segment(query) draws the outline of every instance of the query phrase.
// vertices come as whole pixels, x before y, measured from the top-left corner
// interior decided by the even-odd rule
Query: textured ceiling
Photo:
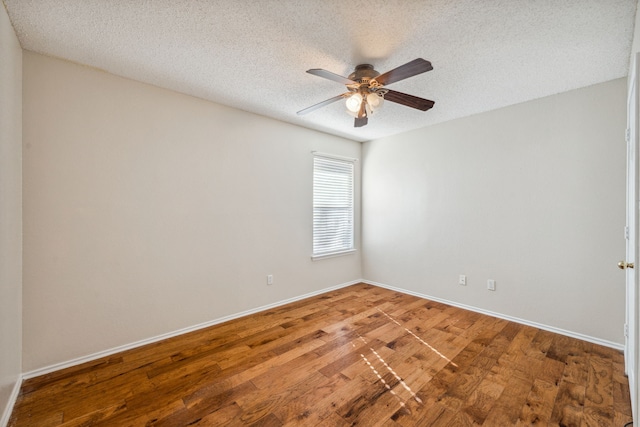
[[[361,141],[369,140],[609,80],[627,75],[637,0],[366,0],[153,0],[3,0],[24,49],[92,66],[119,75],[295,124]],[[436,101],[434,109],[424,112],[389,102],[362,128],[353,128],[353,118],[347,115],[342,101],[300,117],[295,112],[345,91],[343,85],[305,73],[309,68],[323,68],[346,77],[358,63],[371,63],[381,73],[419,57],[432,61],[434,70],[394,84],[389,88]]]

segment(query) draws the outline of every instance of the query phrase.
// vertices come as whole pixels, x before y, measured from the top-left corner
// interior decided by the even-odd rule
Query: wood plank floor
[[[623,426],[631,420],[629,393],[620,351],[365,284],[353,286],[29,380],[24,382],[8,426],[291,426],[510,426],[514,425]]]

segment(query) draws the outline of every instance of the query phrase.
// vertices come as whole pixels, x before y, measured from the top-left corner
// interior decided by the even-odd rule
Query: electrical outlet
[[[495,280],[491,279],[490,279],[488,280],[487,281],[487,288],[488,290],[495,291],[496,289],[496,284]]]
[[[267,285],[272,285],[273,283],[273,275],[267,275]]]
[[[459,278],[458,284],[464,286],[466,286],[467,282],[466,277],[466,275],[460,275]]]

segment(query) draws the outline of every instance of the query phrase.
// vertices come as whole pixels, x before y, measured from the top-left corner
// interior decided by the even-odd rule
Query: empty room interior
[[[506,1],[502,0],[303,2],[292,0],[237,2],[229,0],[162,1],[3,0],[0,21],[0,426],[175,426],[194,425],[425,426],[508,425],[638,426],[638,280],[635,274],[638,233],[638,79],[635,69],[640,40],[636,0]]]

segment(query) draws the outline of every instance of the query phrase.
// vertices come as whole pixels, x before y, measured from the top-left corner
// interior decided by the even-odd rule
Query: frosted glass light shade
[[[346,99],[346,106],[349,111],[357,114],[360,109],[360,106],[363,100],[362,96],[359,93],[355,93]]]
[[[380,108],[381,108],[384,102],[384,98],[376,93],[371,93],[367,95],[367,103],[372,112],[374,112]]]

